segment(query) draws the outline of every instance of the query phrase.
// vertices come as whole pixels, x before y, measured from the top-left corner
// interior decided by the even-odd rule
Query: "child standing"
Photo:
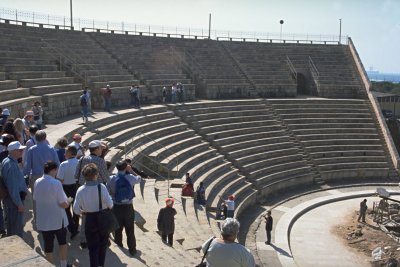
[[[162,240],[167,243],[167,237],[168,239],[168,243],[172,248],[173,244],[173,236],[175,227],[174,218],[174,217],[177,213],[175,209],[173,208],[174,200],[172,197],[165,200],[166,203],[166,207],[160,209],[157,221],[158,230],[161,232]]]

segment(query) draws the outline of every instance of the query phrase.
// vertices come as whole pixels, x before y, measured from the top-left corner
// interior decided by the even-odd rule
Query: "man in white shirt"
[[[44,243],[44,251],[46,255],[46,259],[51,263],[54,264],[53,259],[54,238],[56,237],[59,245],[59,249],[60,267],[67,267],[67,246],[66,237],[68,221],[65,211],[65,208],[69,207],[70,202],[63,190],[61,183],[55,178],[58,164],[53,161],[47,161],[44,166],[44,176],[36,180],[34,186],[33,198],[36,202],[37,211],[35,220],[37,229],[42,232]]]
[[[57,179],[61,181],[63,189],[67,197],[74,199],[76,194],[77,188],[77,182],[74,177],[77,166],[79,161],[76,157],[77,151],[76,147],[71,146],[66,149],[65,155],[66,161],[61,163],[57,173]],[[71,211],[71,207],[67,207],[66,212],[67,216],[69,225],[68,224],[68,229],[71,235],[70,238],[73,239],[78,233],[79,220],[79,216],[73,216]]]

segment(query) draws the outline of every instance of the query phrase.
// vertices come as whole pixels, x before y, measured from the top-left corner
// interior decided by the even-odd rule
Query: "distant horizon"
[[[176,0],[172,1],[158,0],[116,0],[112,1],[96,0],[89,0],[81,1],[73,0],[73,18],[90,18],[89,20],[116,22],[119,26],[123,22],[140,25],[164,26],[166,28],[182,28],[201,29],[208,34],[208,15],[212,13],[212,30],[236,32],[245,34],[249,32],[253,33],[269,33],[275,38],[280,35],[281,29],[283,38],[288,39],[293,35],[325,35],[339,38],[339,21],[342,22],[342,35],[351,37],[366,69],[372,68],[385,73],[400,73],[400,54],[397,47],[400,42],[400,5],[397,0],[354,0],[350,1],[342,0],[252,0],[248,1],[228,0]],[[1,6],[5,8],[24,10],[31,12],[49,14],[64,17],[69,21],[70,11],[70,1],[38,0],[2,0]],[[279,24],[280,19],[284,21],[283,25]]]

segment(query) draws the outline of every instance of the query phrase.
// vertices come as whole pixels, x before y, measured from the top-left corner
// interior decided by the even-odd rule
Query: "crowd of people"
[[[54,265],[54,239],[58,242],[59,265],[63,267],[72,266],[68,261],[68,248],[67,241],[68,233],[71,240],[79,236],[81,249],[88,249],[90,266],[104,266],[107,248],[110,244],[110,233],[99,227],[99,213],[104,210],[111,209],[119,226],[113,233],[115,244],[124,248],[122,230],[126,235],[126,243],[129,253],[133,256],[137,253],[134,226],[135,213],[133,203],[135,196],[134,188],[146,175],[133,167],[129,159],[118,161],[115,166],[117,170],[116,174],[111,173],[110,162],[106,162],[104,158],[109,150],[107,144],[99,140],[92,140],[86,147],[82,143],[82,135],[74,134],[70,143],[65,137],[59,138],[55,148],[48,142],[46,132],[38,125],[33,110],[28,110],[22,119],[9,117],[9,112],[2,110],[0,149],[0,233],[1,237],[16,235],[23,237],[24,227],[25,200],[32,195],[33,228],[40,233],[40,240],[46,259]],[[212,239],[208,246],[206,259],[210,266],[222,266],[217,264],[219,255],[223,255],[230,250],[241,251],[240,256],[245,264],[236,266],[254,266],[254,261],[249,250],[234,242],[240,225],[233,217],[234,197],[230,196],[223,203],[229,208],[226,212],[226,219],[222,226],[221,239]],[[177,212],[173,207],[174,199],[169,196],[165,201],[165,207],[160,209],[157,219],[157,225],[162,241],[173,247],[173,237],[175,229],[175,216]],[[186,174],[186,183],[200,206],[206,204],[204,183],[200,183],[194,195],[194,186],[189,173]],[[236,246],[223,246],[232,243]]]

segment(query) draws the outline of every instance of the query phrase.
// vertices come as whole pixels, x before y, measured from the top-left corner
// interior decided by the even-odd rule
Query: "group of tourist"
[[[136,240],[134,230],[134,213],[133,200],[135,196],[134,186],[140,183],[142,178],[131,165],[130,159],[116,162],[117,173],[111,175],[110,166],[104,158],[108,151],[107,144],[98,140],[90,141],[87,147],[82,144],[82,135],[74,134],[70,142],[64,137],[59,139],[55,148],[48,142],[46,132],[37,126],[30,109],[21,120],[2,116],[0,148],[0,174],[1,204],[5,206],[0,211],[0,233],[2,237],[16,235],[23,237],[24,229],[25,199],[32,194],[33,210],[33,228],[40,232],[41,244],[47,260],[54,264],[54,239],[58,241],[60,266],[72,266],[68,261],[67,236],[72,239],[79,235],[80,247],[89,251],[90,266],[104,266],[107,248],[110,244],[109,234],[99,227],[98,215],[101,210],[111,209],[119,226],[113,234],[115,243],[120,247],[124,247],[121,231],[125,230],[127,248],[132,256],[136,254]],[[213,238],[204,243],[203,249],[209,266],[219,266],[227,254],[232,255],[232,266],[254,266],[254,259],[249,250],[235,242],[239,227],[239,222],[233,218],[234,197],[230,196],[227,200],[223,201],[227,207],[231,207],[226,213],[226,220],[222,223],[221,238]],[[157,226],[163,241],[172,247],[175,228],[175,216],[177,212],[173,207],[174,199],[169,196],[165,201],[165,207],[160,209],[157,219]],[[197,201],[201,206],[206,204],[204,183],[197,187]],[[188,172],[186,180],[193,190],[193,184]],[[17,121],[22,120],[22,128],[18,128]],[[235,265],[236,258],[240,258],[241,264]],[[7,115],[6,108],[2,114]]]
[[[179,83],[174,83],[170,86],[163,86],[161,93],[161,98],[162,103],[174,103],[178,102],[183,103],[185,98],[184,96],[185,92],[183,83],[177,82]],[[82,118],[84,123],[88,122],[88,117],[91,111],[91,100],[89,88],[85,87],[82,94],[79,98],[79,102],[81,107]],[[132,84],[129,90],[130,101],[130,105],[135,108],[140,109],[142,96],[140,86],[136,84]],[[113,91],[108,83],[105,88],[102,88],[101,92],[104,102],[104,111],[111,112],[112,99]]]

